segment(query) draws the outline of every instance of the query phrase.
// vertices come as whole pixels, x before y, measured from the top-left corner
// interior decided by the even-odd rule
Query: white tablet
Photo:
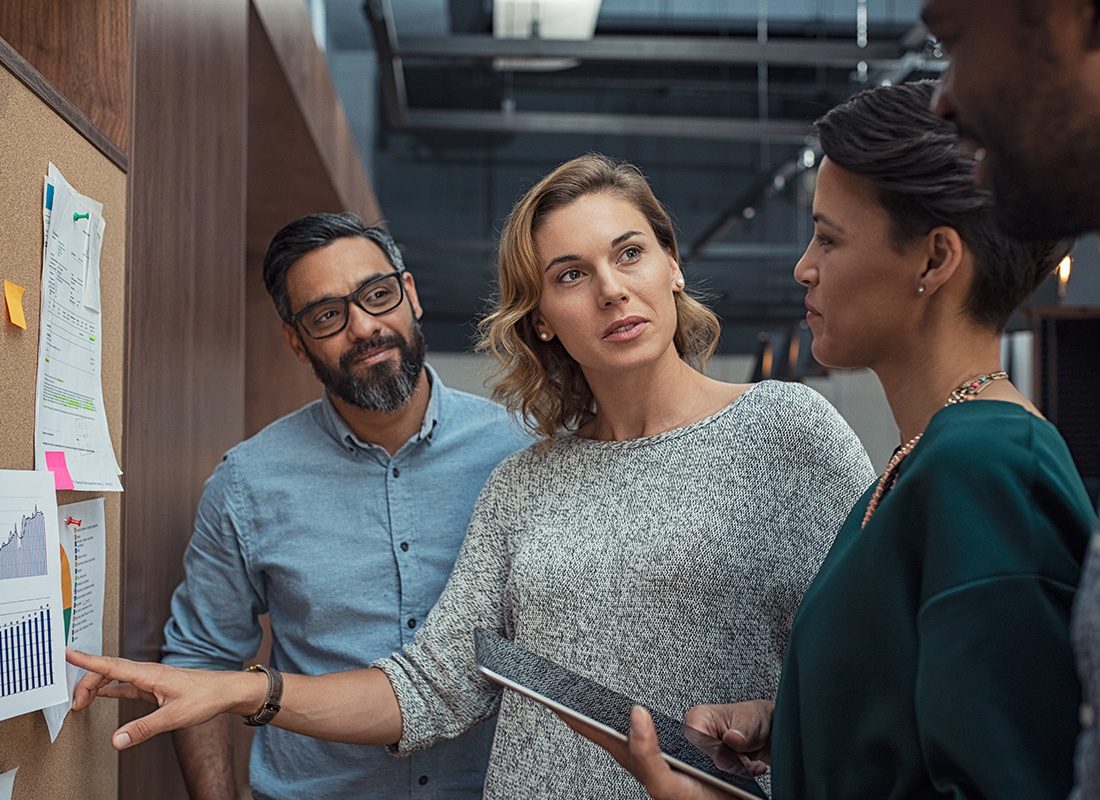
[[[622,741],[626,742],[630,716],[635,701],[523,648],[493,632],[477,629],[475,633],[475,655],[479,670],[490,680],[536,701],[561,714],[592,726]],[[719,769],[708,755],[686,739],[681,731],[681,722],[651,710],[664,758],[672,767],[742,800],[758,800],[768,797],[745,769],[729,772]]]

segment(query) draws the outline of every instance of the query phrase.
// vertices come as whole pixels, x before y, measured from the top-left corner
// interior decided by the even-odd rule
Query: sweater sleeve
[[[831,404],[816,391],[798,384],[783,384],[783,395],[773,403],[769,412],[773,416],[766,428],[770,441],[763,444],[760,467],[780,493],[777,516],[772,522],[780,539],[770,548],[781,558],[772,566],[773,580],[787,585],[781,601],[773,604],[774,614],[773,627],[783,644],[780,652],[785,651],[795,612],[854,505],[874,479],[874,472],[864,447],[852,429]]]
[[[788,402],[778,406],[776,412],[779,418],[775,427],[780,437],[781,453],[787,457],[776,462],[786,473],[785,485],[791,500],[787,507],[789,529],[802,537],[805,545],[823,558],[856,502],[874,480],[875,474],[865,449],[856,434],[836,409],[819,393],[805,386],[794,384],[788,388]]]
[[[479,497],[462,547],[446,587],[415,639],[399,652],[373,663],[387,675],[397,697],[402,717],[402,738],[390,749],[394,754],[405,755],[428,747],[440,740],[456,737],[481,720],[496,714],[501,692],[478,672],[474,659],[473,630],[480,627],[506,635],[505,593],[509,576],[510,507],[508,465],[515,459],[507,459],[493,472]]]
[[[1064,800],[1071,787],[1079,692],[1070,640],[1069,619],[1091,514],[1078,478],[1036,466],[1057,461],[1033,456],[1045,443],[1022,439],[1011,448],[975,450],[964,440],[941,454],[924,484],[933,484],[920,512],[926,514],[929,537],[924,558],[927,595],[916,618],[919,641],[915,699],[920,744],[929,776],[938,790],[955,799],[1017,797]],[[969,459],[977,451],[982,462],[976,468]],[[932,496],[949,499],[937,506]]]

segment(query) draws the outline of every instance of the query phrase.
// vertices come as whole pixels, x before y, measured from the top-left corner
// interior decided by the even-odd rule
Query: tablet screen
[[[490,680],[521,693],[559,712],[596,726],[625,741],[629,727],[630,714],[636,702],[545,658],[530,652],[493,632],[480,629],[475,631],[475,655],[479,668]],[[736,772],[726,772],[718,768],[708,755],[684,738],[680,721],[651,710],[664,758],[673,766],[733,795],[750,800],[768,797],[738,762]]]

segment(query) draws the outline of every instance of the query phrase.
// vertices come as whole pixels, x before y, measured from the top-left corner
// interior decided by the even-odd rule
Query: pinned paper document
[[[62,563],[61,568],[62,604],[67,646],[96,655],[102,654],[106,554],[104,501],[101,497],[79,503],[60,506],[58,512]],[[43,709],[51,740],[55,741],[70,710],[75,688],[84,671],[66,663],[66,673],[69,696],[66,702]]]
[[[6,280],[3,280],[4,292],[9,318],[11,323],[21,328],[26,329],[26,322],[22,303],[22,299],[25,291],[24,287]]]
[[[12,800],[15,779],[18,767],[0,775],[0,800]]]
[[[0,598],[0,662],[6,666],[0,680],[0,720],[64,702],[68,697],[65,675],[64,643],[65,639],[62,598],[61,562],[55,490],[50,476],[40,471],[4,471],[0,472]]]
[[[42,211],[45,235],[36,398],[35,468],[52,470],[58,477],[58,488],[73,488],[83,491],[121,491],[120,473],[107,425],[102,383],[102,326],[100,310],[99,269],[104,227],[102,204],[77,192],[51,163],[45,183]],[[65,470],[55,469],[63,458]]]

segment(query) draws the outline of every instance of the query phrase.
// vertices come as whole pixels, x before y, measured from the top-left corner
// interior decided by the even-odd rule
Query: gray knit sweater
[[[499,720],[484,793],[493,800],[561,799],[640,800],[646,794],[605,752],[578,736],[543,707],[512,692],[503,692],[476,673],[471,634],[476,626],[498,631],[521,645],[678,719],[694,704],[774,697],[793,614],[847,513],[874,476],[866,454],[852,430],[820,395],[800,384],[762,382],[712,417],[653,437],[619,442],[592,441],[569,435],[515,454],[500,464],[483,489],[449,583],[414,642],[392,658],[376,662],[394,686],[402,714],[403,735],[395,750],[407,753],[455,736],[499,709]]]

